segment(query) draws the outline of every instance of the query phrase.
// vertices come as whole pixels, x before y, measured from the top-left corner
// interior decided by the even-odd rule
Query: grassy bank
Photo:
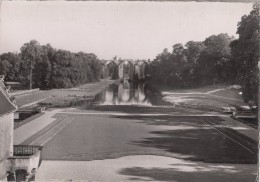
[[[212,85],[198,88],[190,89],[174,89],[163,87],[156,85],[156,89],[160,90],[162,95],[163,100],[167,101],[173,105],[177,105],[187,107],[189,107],[201,110],[210,111],[215,111],[220,112],[222,108],[222,107],[241,106],[246,105],[240,93],[242,91],[239,87],[227,85]]]
[[[66,89],[54,89],[50,91],[50,97],[40,102],[39,103],[40,106],[53,107],[69,107],[78,105],[90,102],[94,99],[95,95],[97,94],[110,85],[116,82],[115,80],[101,80],[101,81],[93,83],[85,84],[78,87]]]

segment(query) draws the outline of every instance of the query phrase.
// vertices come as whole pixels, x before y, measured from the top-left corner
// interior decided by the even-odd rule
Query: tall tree
[[[205,48],[205,45],[201,42],[200,42],[191,41],[187,42],[185,46],[186,46],[186,50],[187,64],[188,64],[187,69],[188,69],[187,74],[189,76],[187,76],[190,80],[190,84],[188,84],[192,87],[194,87],[194,83],[195,85],[200,79],[197,74],[199,66],[198,63],[198,59],[200,58],[201,52],[203,52]]]
[[[258,69],[257,65],[259,60],[259,23],[260,19],[259,14],[259,5],[255,4],[252,10],[249,15],[244,15],[239,23],[238,22],[237,34],[239,34],[239,38],[231,43],[232,61],[236,70],[235,74],[237,82],[242,85],[243,97],[245,101],[250,104],[257,104],[258,100]]]
[[[41,61],[43,52],[42,49],[41,45],[35,40],[31,40],[29,43],[25,43],[21,48],[21,60],[22,58],[20,73],[21,71],[21,76],[20,78],[23,84],[25,85],[29,85],[29,88],[32,89],[33,85],[33,74],[34,66],[36,63]]]

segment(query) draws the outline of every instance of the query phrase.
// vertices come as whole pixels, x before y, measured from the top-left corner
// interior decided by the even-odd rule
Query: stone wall
[[[6,174],[6,162],[7,157],[12,156],[13,148],[13,134],[14,120],[14,115],[15,114],[12,113],[1,116],[0,117],[0,180],[4,178]]]

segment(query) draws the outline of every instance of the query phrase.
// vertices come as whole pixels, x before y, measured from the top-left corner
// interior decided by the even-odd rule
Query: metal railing
[[[13,148],[13,155],[16,156],[27,156],[34,155],[37,151],[42,150],[42,146],[26,145],[14,145]]]

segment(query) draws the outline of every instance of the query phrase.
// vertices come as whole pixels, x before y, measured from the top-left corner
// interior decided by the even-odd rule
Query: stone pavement
[[[54,109],[56,110],[48,111],[46,113],[39,117],[25,124],[14,130],[14,145],[16,145],[20,144],[41,130],[49,125],[56,120],[53,116],[59,112],[60,110],[58,109]]]
[[[190,114],[184,113],[186,114],[181,113],[161,114],[155,113],[157,114],[147,113],[132,113],[112,112],[107,112],[89,111],[85,110],[85,111],[72,108],[74,109],[68,109],[58,112],[60,113],[67,114],[94,115],[102,115],[121,116],[125,116],[129,115],[134,116],[160,116],[158,115],[164,116],[168,116],[166,115],[173,116],[217,116],[223,119],[224,120],[220,123],[225,127],[230,128],[236,131],[241,134],[246,136],[257,142],[259,140],[258,137],[258,130],[242,123],[234,119],[227,115],[209,112],[208,113],[206,112],[203,114]]]
[[[252,139],[257,142],[259,138],[258,137],[258,130],[256,130],[256,129],[242,123],[230,117],[223,117],[221,118],[225,121],[222,121],[222,124],[229,128],[233,129],[242,134]]]
[[[109,112],[97,112],[81,111],[83,110],[78,111],[77,109],[70,110],[70,109],[66,110],[58,109],[54,109],[51,111],[46,111],[46,113],[45,114],[18,128],[14,130],[14,144],[20,144],[26,140],[30,137],[49,125],[56,120],[53,116],[58,113],[69,114],[73,114],[100,115],[105,115],[103,114],[112,115],[122,115],[120,116],[126,115],[130,115],[134,116],[135,114],[134,113],[129,114],[125,113]],[[222,118],[224,120],[220,123],[225,127],[230,128],[254,140],[254,141],[258,141],[258,130],[255,129],[236,120],[228,116],[227,116],[220,114],[191,114],[187,115],[187,114],[184,116],[218,116]],[[146,116],[153,115],[159,115],[157,114],[136,114],[137,115],[148,115]],[[168,114],[174,116],[177,114]],[[164,115],[169,115],[167,114],[161,114]]]
[[[174,157],[169,157],[144,154],[146,155],[135,155],[120,157],[115,159],[111,159],[84,161],[62,161],[44,160],[36,175],[36,181],[45,180],[43,181],[58,180],[73,180],[96,181],[170,181],[187,182],[191,181],[196,182],[216,182],[221,181],[248,182],[255,181],[256,175],[256,164],[237,164],[211,163],[178,159]],[[20,144],[27,140],[30,136],[37,135],[36,140],[30,141],[34,144],[38,144],[48,140],[48,131],[57,120],[53,115],[57,114],[68,119],[71,117],[86,117],[83,115],[88,115],[93,117],[99,115],[121,116],[125,113],[107,112],[93,112],[75,109],[69,109],[65,110],[55,109],[53,111],[48,111],[42,116],[20,127],[15,130],[15,144]],[[258,140],[257,130],[235,120],[227,116],[215,114],[215,115],[223,119],[220,124],[225,127],[230,128],[256,141]],[[207,113],[199,115],[193,114],[186,114],[186,116],[208,116]],[[170,116],[174,116],[174,112],[168,115]],[[135,115],[133,112],[129,115]],[[151,114],[152,118],[155,115]],[[208,115],[214,115],[209,113]],[[121,123],[125,125],[127,123]],[[46,132],[41,131],[46,130]]]

